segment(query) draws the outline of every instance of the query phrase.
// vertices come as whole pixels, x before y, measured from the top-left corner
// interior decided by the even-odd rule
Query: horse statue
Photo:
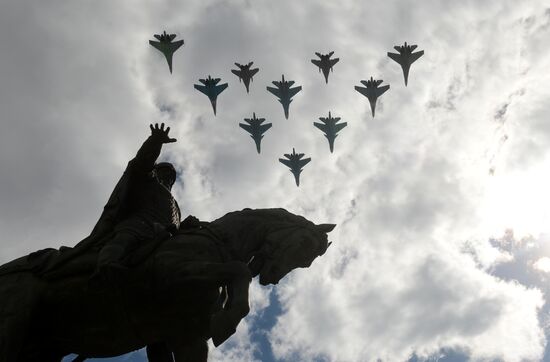
[[[234,333],[239,323],[249,312],[248,296],[249,282],[258,275],[260,285],[276,284],[293,269],[309,267],[315,258],[324,254],[330,244],[326,235],[336,226],[332,224],[316,225],[303,217],[295,215],[283,209],[245,209],[229,213],[214,221],[189,230],[184,230],[157,244],[128,268],[120,271],[102,285],[90,284],[90,276],[94,271],[98,250],[89,250],[60,266],[46,277],[35,272],[29,266],[28,257],[22,257],[0,267],[0,362],[60,362],[66,355],[77,354],[75,361],[83,361],[87,358],[100,358],[117,356],[145,347],[150,362],[163,362],[206,361],[208,353],[207,341],[210,337],[217,347]]]

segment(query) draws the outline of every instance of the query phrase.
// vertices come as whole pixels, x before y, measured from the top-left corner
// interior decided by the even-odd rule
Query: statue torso
[[[180,220],[180,212],[176,201],[169,190],[161,184],[152,176],[146,176],[148,177],[138,178],[131,184],[127,201],[127,213],[114,229],[118,231],[122,230],[131,231],[145,237],[151,236],[153,224],[158,223],[168,227],[172,225],[179,228]]]

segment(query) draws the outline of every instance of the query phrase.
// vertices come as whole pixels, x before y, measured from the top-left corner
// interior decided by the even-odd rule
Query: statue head
[[[265,244],[257,258],[258,260],[252,262],[251,269],[257,268],[252,274],[259,274],[260,284],[264,285],[271,284],[276,284],[287,274],[294,269],[309,267],[315,258],[324,254],[330,244],[328,241],[327,233],[333,230],[336,225],[332,224],[324,224],[316,225],[308,221],[309,225],[297,225],[293,227],[285,227],[268,233]]]
[[[170,190],[175,182],[176,178],[176,171],[174,167],[171,163],[167,162],[156,163],[153,169],[153,173],[154,177],[156,177],[159,182]]]

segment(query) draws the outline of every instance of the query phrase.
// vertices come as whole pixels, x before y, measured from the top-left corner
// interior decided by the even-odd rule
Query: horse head
[[[261,285],[276,284],[286,275],[291,271],[297,268],[304,268],[309,267],[316,258],[324,254],[330,244],[328,241],[327,233],[333,230],[336,224],[323,224],[317,225],[302,217],[288,213],[290,216],[286,222],[278,222],[267,230],[264,243],[260,249],[253,257],[249,265],[251,271],[253,276],[259,275],[259,281]]]

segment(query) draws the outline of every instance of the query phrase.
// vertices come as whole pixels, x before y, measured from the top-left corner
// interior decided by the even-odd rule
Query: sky
[[[236,334],[219,348],[210,347],[210,361],[550,361],[550,205],[550,101],[550,51],[550,5],[544,1],[340,1],[336,2],[294,1],[65,1],[4,0],[0,2],[0,229],[2,233],[1,263],[45,247],[71,246],[89,234],[125,166],[149,134],[149,123],[165,122],[178,142],[165,146],[159,160],[175,163],[179,176],[173,192],[184,212],[208,221],[242,208],[284,207],[315,222],[338,224],[329,237],[333,244],[310,268],[293,271],[275,287],[261,287],[255,279],[251,285],[251,314],[240,324]],[[264,88],[283,75],[303,88],[291,104],[288,121],[277,99]],[[426,53],[411,68],[407,88],[400,67],[385,54],[406,41]],[[165,29],[186,43],[174,54],[172,75],[162,55],[147,43]],[[253,141],[237,124],[254,113],[274,125],[262,140],[262,153],[257,155]],[[372,76],[391,86],[380,99],[373,119],[367,100],[353,88]],[[326,139],[312,124],[330,113],[348,124],[337,138],[331,155]],[[218,98],[215,117],[207,97],[192,87],[208,74],[230,84]],[[297,188],[291,172],[276,160],[293,148],[311,158]],[[309,59],[332,50],[339,59],[327,83]],[[230,70],[251,60],[260,70],[250,85],[250,95]],[[146,361],[143,350],[104,361]]]

